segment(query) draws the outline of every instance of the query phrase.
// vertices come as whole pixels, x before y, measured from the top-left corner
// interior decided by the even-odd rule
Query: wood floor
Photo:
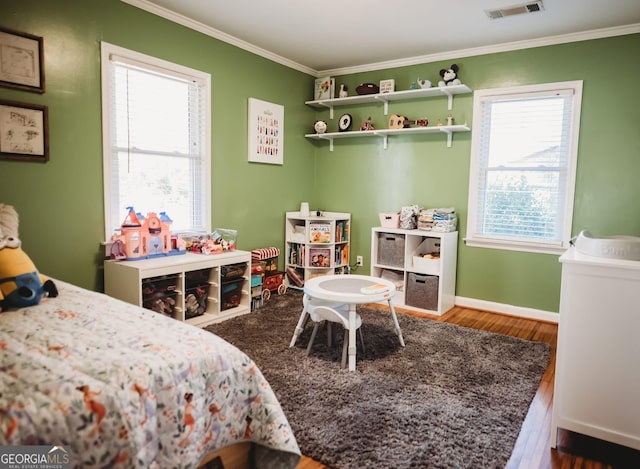
[[[562,430],[560,431],[557,449],[550,449],[551,433],[551,417],[554,381],[557,333],[557,324],[519,318],[458,307],[455,307],[443,316],[420,316],[430,319],[547,343],[552,347],[551,359],[522,427],[511,457],[506,467],[510,469],[563,468],[605,469],[632,468],[640,468],[640,452]],[[304,455],[296,469],[326,469],[327,467]],[[398,312],[411,313],[397,309]]]

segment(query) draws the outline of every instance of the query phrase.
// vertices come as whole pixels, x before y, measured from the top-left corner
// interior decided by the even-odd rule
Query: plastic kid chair
[[[341,311],[346,312],[348,318],[348,305],[344,304],[311,298],[306,294],[303,295],[303,308],[290,343],[290,348],[294,346],[298,338],[306,326],[311,311],[312,311],[318,306],[326,306]],[[328,336],[328,346],[331,346],[330,339],[331,341],[331,335]]]
[[[345,305],[340,305],[337,309],[324,305],[313,305],[312,299],[307,306],[307,310],[310,318],[316,323],[312,332],[307,348],[307,355],[309,355],[317,332],[320,325],[323,321],[327,322],[328,347],[330,347],[332,335],[331,324],[336,323],[343,324],[344,332],[341,368],[346,368],[348,347],[349,343],[349,312]],[[362,321],[360,315],[357,313],[355,326],[359,334],[363,354],[365,353],[363,337],[361,327]]]

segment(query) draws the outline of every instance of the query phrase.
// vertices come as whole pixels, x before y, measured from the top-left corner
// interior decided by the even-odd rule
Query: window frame
[[[506,87],[500,88],[476,90],[474,95],[472,144],[470,162],[467,228],[465,242],[466,246],[549,254],[561,254],[569,248],[572,227],[575,191],[583,82],[579,80],[571,81]],[[480,215],[478,208],[481,186],[480,182],[482,149],[482,142],[489,129],[483,126],[483,103],[494,99],[499,100],[509,96],[521,96],[524,100],[527,96],[555,95],[560,91],[572,90],[571,110],[568,151],[566,169],[563,216],[564,222],[561,228],[562,238],[558,241],[536,241],[532,239],[502,237],[478,232],[477,225]]]
[[[109,240],[120,225],[112,226],[114,220],[125,217],[125,207],[120,208],[116,214],[112,213],[111,201],[112,191],[112,180],[111,161],[112,157],[111,96],[112,83],[111,56],[117,56],[120,61],[138,66],[142,69],[158,72],[177,77],[192,79],[200,84],[202,112],[201,120],[203,129],[201,160],[201,207],[202,231],[211,232],[211,118],[211,75],[207,73],[102,41],[101,46],[101,75],[103,167],[104,218],[105,240]],[[158,211],[163,209],[159,206]]]

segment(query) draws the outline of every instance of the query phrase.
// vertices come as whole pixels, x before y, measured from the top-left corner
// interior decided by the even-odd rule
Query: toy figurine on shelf
[[[369,116],[365,122],[361,125],[361,129],[360,130],[366,131],[371,130],[375,130],[371,117]]]
[[[340,98],[344,98],[348,96],[347,89],[346,85],[342,84],[340,85],[339,96]]]

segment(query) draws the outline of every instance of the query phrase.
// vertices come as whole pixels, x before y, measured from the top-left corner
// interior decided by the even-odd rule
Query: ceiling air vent
[[[485,12],[490,19],[496,19],[515,15],[538,12],[544,10],[543,6],[542,1],[536,1],[523,4],[511,6],[493,10],[485,10]]]

